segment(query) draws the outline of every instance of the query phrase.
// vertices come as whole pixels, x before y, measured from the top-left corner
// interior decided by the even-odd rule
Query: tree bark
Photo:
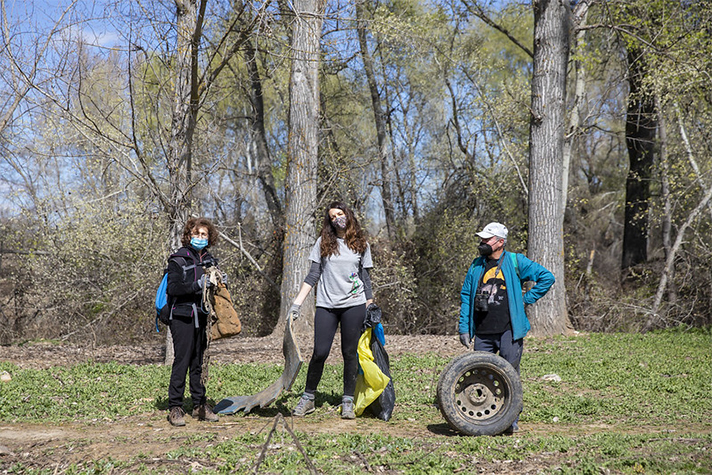
[[[315,218],[316,207],[319,109],[319,85],[320,41],[325,0],[298,0],[294,2],[295,18],[292,31],[292,44],[293,54],[289,90],[289,123],[287,172],[285,186],[286,205],[285,210],[285,229],[283,249],[283,268],[281,290],[282,301],[279,321],[274,333],[281,334],[286,313],[297,294],[309,267],[308,255],[316,239]],[[314,295],[310,295],[302,305],[302,317],[295,324],[294,332],[303,335],[313,333]]]
[[[568,193],[568,187],[572,153],[577,137],[580,132],[582,111],[586,103],[586,86],[585,82],[586,72],[586,68],[580,59],[575,59],[573,63],[575,74],[574,82],[575,86],[574,101],[570,116],[570,122],[568,126],[568,132],[565,136],[563,152],[562,183],[562,212],[566,212]],[[589,0],[579,2],[574,13],[574,17],[576,22],[575,43],[575,52],[583,52],[585,48],[586,34],[585,29],[590,2]]]
[[[663,208],[662,225],[662,242],[666,260],[671,253],[672,241],[672,213],[673,207],[671,191],[670,172],[670,157],[668,156],[667,137],[667,127],[662,102],[656,93],[655,100],[655,105],[657,113],[659,134],[658,140],[659,146],[661,170],[661,195]],[[670,271],[668,291],[668,301],[673,305],[677,300],[677,290],[674,277],[674,266]]]
[[[382,106],[374,69],[373,60],[368,50],[367,33],[363,0],[356,0],[355,6],[357,21],[357,30],[361,55],[364,65],[364,70],[369,88],[377,135],[379,158],[381,169],[381,192],[388,236],[390,241],[394,241],[396,228],[392,195],[390,187],[388,157],[388,146],[386,121]]]
[[[178,249],[181,244],[182,229],[188,218],[190,206],[190,189],[192,169],[192,151],[199,97],[198,88],[198,52],[202,30],[202,26],[207,0],[200,0],[199,6],[196,0],[175,0],[177,11],[177,39],[175,60],[175,85],[170,139],[167,152],[171,203],[169,212],[171,243],[171,249]],[[166,344],[165,365],[172,364],[174,356],[171,331],[166,331]]]
[[[528,311],[534,335],[551,335],[569,332],[572,328],[567,314],[564,272],[563,218],[562,179],[565,120],[566,74],[569,51],[570,10],[567,2],[560,0],[539,0],[534,2],[535,25],[534,30],[534,53],[532,86],[532,116],[530,125],[529,234],[528,250],[531,258],[550,270],[556,278],[556,282],[549,292]]]
[[[262,188],[273,225],[276,230],[281,230],[283,226],[283,212],[276,189],[272,172],[272,164],[264,124],[264,103],[261,78],[258,70],[256,53],[251,41],[247,39],[245,43],[246,57],[246,63],[250,80],[251,90],[251,100],[253,111],[253,116],[251,121],[252,129],[252,142],[255,148],[255,155],[258,162],[257,167],[257,176]]]
[[[625,269],[647,261],[648,231],[649,225],[648,208],[649,210],[651,172],[654,156],[655,137],[657,126],[654,99],[642,91],[645,69],[643,52],[632,48],[628,53],[628,68],[629,94],[626,124],[626,143],[629,155],[629,170],[626,182],[626,193],[624,227],[621,268]]]

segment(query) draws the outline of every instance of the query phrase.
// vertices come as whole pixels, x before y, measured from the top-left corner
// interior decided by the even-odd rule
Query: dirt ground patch
[[[114,361],[123,364],[161,364],[164,360],[164,346],[162,342],[133,346],[80,347],[66,344],[41,343],[0,347],[0,360],[10,362],[22,368],[47,368],[53,366],[64,365],[68,366],[88,361],[103,363]],[[212,342],[210,348],[211,363],[283,363],[283,356],[281,351],[282,341],[281,337],[238,337]],[[398,356],[406,353],[421,354],[432,352],[445,357],[454,356],[463,352],[456,336],[419,335],[415,336],[388,335],[386,348],[390,356]],[[313,348],[313,342],[307,338],[299,338],[299,344],[302,356],[307,362]],[[340,358],[340,339],[337,334],[333,344],[329,361],[335,361]]]
[[[165,473],[190,473],[206,469],[218,469],[219,465],[212,466],[206,458],[170,457],[167,453],[188,444],[207,450],[211,445],[250,433],[268,433],[274,425],[274,418],[258,414],[234,417],[224,416],[219,423],[198,422],[188,417],[186,427],[174,428],[167,423],[163,412],[157,411],[151,415],[134,416],[116,421],[91,424],[66,423],[49,427],[43,424],[0,424],[0,473],[8,473],[8,468],[20,464],[25,468],[48,473],[64,473],[72,464],[89,463],[106,459],[129,464],[123,468],[109,473],[133,473],[147,469]],[[310,435],[347,433],[364,435],[376,434],[410,438],[425,441],[436,446],[452,437],[461,437],[443,423],[426,426],[415,421],[403,421],[396,424],[376,424],[367,420],[344,421],[334,411],[333,418],[316,422],[288,417],[284,420],[293,432]],[[534,474],[561,466],[564,455],[555,451],[542,451],[522,460],[473,460],[472,473],[503,474],[515,473]],[[558,425],[526,424],[516,437],[559,434],[566,437],[604,433],[614,429],[604,425]],[[278,426],[288,442],[282,444],[273,442],[267,453],[282,450],[296,450],[283,429]],[[253,464],[262,447],[255,445],[245,457],[245,469]],[[357,460],[353,461],[367,472],[386,473],[401,473],[397,470],[368,467]],[[630,430],[636,433],[649,432],[643,426]],[[659,428],[649,428],[651,433],[659,432]],[[234,473],[244,473],[249,470],[238,470]],[[357,457],[346,453],[345,457]]]

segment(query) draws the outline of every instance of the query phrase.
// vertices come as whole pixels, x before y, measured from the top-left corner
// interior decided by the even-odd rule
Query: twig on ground
[[[387,463],[387,466],[390,470],[392,467],[412,465],[416,464],[432,453],[440,448],[439,445],[426,452],[421,453],[421,455],[415,459],[405,462],[395,462]]]
[[[371,472],[372,472],[372,469],[368,461],[362,453],[357,450],[352,451],[362,462],[365,466],[366,471]]]
[[[286,430],[292,437],[297,447],[304,457],[308,467],[311,473],[316,474],[318,473],[315,467],[304,449],[300,443],[298,439],[292,430],[288,425],[281,413],[276,416],[276,418],[281,418],[283,425]]]
[[[272,427],[263,446],[258,458],[253,468],[253,473],[257,473],[261,464],[264,460],[266,452],[269,446],[269,443],[280,421],[282,422],[282,425],[292,438],[297,448],[303,456],[310,473],[315,474],[319,474],[305,450],[281,413],[278,413],[275,417]]]
[[[257,473],[260,465],[263,461],[270,441],[276,429],[278,421],[278,417],[275,417],[274,422],[272,428],[269,433],[260,453],[253,469],[253,473]],[[278,414],[279,417],[282,414]]]

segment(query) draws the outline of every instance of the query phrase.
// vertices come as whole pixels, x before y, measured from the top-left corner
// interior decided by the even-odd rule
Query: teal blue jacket
[[[532,304],[546,294],[555,281],[554,275],[544,267],[521,254],[503,252],[501,269],[504,276],[508,297],[510,318],[514,340],[522,339],[527,334],[531,327],[524,308],[524,304]],[[460,334],[468,333],[471,339],[475,335],[474,313],[474,297],[485,266],[485,257],[477,257],[472,263],[465,278],[461,292],[461,304],[458,330]],[[537,282],[531,289],[522,295],[522,282],[531,281]],[[512,256],[516,257],[517,266],[516,268]]]

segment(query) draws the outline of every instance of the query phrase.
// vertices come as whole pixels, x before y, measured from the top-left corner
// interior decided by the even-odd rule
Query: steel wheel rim
[[[465,418],[477,421],[484,421],[495,417],[504,411],[508,394],[507,384],[503,376],[497,372],[487,368],[476,368],[465,371],[458,379],[454,388],[454,395],[455,403],[459,413]]]

